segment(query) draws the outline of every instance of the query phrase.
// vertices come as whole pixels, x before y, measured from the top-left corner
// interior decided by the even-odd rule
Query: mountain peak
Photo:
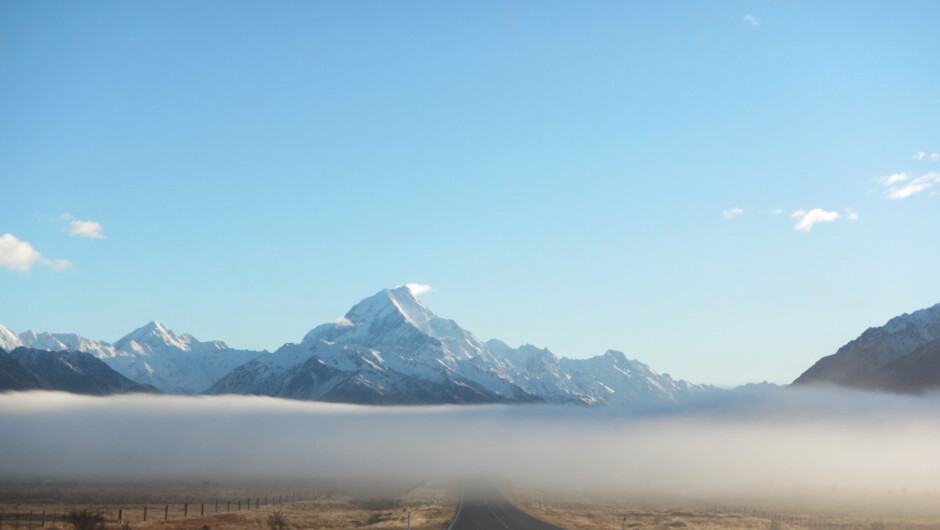
[[[116,348],[121,349],[126,345],[132,342],[142,345],[161,345],[172,346],[184,350],[189,350],[190,348],[187,341],[179,337],[161,323],[156,321],[151,321],[143,326],[134,330],[114,343]]]
[[[385,289],[363,300],[357,304],[345,315],[345,319],[354,325],[378,321],[396,313],[400,315],[409,323],[426,334],[433,335],[430,324],[433,319],[438,318],[415,295],[415,291],[410,285],[402,285],[391,289]]]

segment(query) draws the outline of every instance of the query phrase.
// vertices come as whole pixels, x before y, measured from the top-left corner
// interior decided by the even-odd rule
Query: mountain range
[[[130,379],[170,393],[247,394],[324,401],[379,404],[492,403],[542,402],[593,405],[623,405],[644,402],[669,402],[716,391],[713,387],[676,380],[614,350],[589,359],[567,359],[527,344],[515,349],[498,340],[484,342],[451,320],[440,318],[428,309],[407,285],[382,291],[357,303],[342,319],[315,327],[298,343],[287,343],[273,352],[231,349],[221,341],[201,342],[187,334],[178,336],[157,322],[151,322],[111,344],[84,338],[80,335],[25,332],[17,334],[0,325],[0,348],[8,350],[23,346],[39,350],[87,352]]]
[[[164,393],[195,394],[205,390],[230,370],[266,352],[231,349],[222,341],[201,342],[188,334],[178,336],[158,322],[150,322],[113,343],[91,340],[74,333],[37,333],[31,330],[16,334],[0,324],[0,348],[8,351],[21,347],[52,351],[79,351],[91,354],[125,377],[142,384],[151,385]]]
[[[588,359],[570,359],[528,344],[515,348],[499,340],[482,341],[454,321],[436,316],[407,285],[383,290],[357,303],[339,320],[314,327],[299,342],[285,344],[273,352],[232,349],[221,341],[202,342],[187,334],[178,335],[158,322],[150,322],[113,343],[91,340],[77,334],[24,332],[17,334],[0,325],[0,349],[12,353],[0,355],[0,388],[83,388],[83,392],[156,391],[179,394],[246,394],[321,401],[373,404],[510,403],[561,403],[620,406],[641,403],[668,403],[719,392],[717,388],[676,380],[614,350]],[[869,329],[831,355],[821,359],[794,381],[795,386],[824,383],[873,390],[916,393],[940,387],[940,304],[891,319],[883,326]],[[81,384],[77,378],[86,372],[90,379]],[[117,379],[101,368],[113,370]]]

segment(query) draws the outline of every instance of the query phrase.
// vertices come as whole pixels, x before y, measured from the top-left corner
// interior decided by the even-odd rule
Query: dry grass
[[[806,511],[783,501],[775,509],[732,508],[697,502],[659,499],[641,503],[594,494],[538,490],[517,485],[504,488],[506,495],[521,509],[544,520],[572,530],[667,529],[685,528],[692,529],[759,529],[788,530],[793,529],[864,530],[940,529],[940,515],[928,516],[890,509],[860,513]]]
[[[409,512],[413,530],[445,530],[456,510],[457,501],[455,485],[423,485],[396,495],[378,496],[336,492],[317,494],[316,498],[277,505],[273,504],[247,507],[247,500],[242,501],[241,511],[234,502],[228,512],[228,502],[220,502],[219,513],[215,512],[215,502],[205,504],[205,515],[200,515],[201,503],[189,503],[188,516],[184,517],[182,504],[170,504],[168,520],[164,520],[164,504],[152,503],[146,504],[78,503],[21,502],[0,504],[1,530],[14,529],[14,518],[19,529],[40,528],[41,513],[45,511],[47,519],[45,529],[56,528],[66,530],[72,527],[62,522],[63,515],[72,510],[85,510],[104,514],[109,530],[121,529],[118,519],[119,510],[123,509],[124,521],[132,529],[173,530],[229,530],[268,529],[267,518],[275,510],[281,511],[290,529],[404,528]],[[144,505],[148,506],[147,521],[143,521]],[[27,522],[32,513],[32,526]]]

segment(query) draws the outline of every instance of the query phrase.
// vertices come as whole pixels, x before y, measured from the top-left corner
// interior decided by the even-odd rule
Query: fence
[[[179,520],[191,517],[230,513],[244,510],[248,511],[316,498],[316,491],[264,496],[250,496],[236,499],[214,500],[207,503],[158,503],[141,505],[104,507],[83,511],[101,514],[108,523],[125,524],[163,520],[161,521]],[[72,510],[38,510],[40,511],[0,513],[0,530],[29,530],[67,524],[65,518]]]

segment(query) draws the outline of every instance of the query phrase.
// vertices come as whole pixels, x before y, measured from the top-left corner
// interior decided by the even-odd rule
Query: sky
[[[249,2],[0,2],[0,323],[16,331],[74,332],[111,342],[153,319],[203,340],[222,339],[234,347],[272,350],[345,313],[354,303],[382,289],[413,282],[432,286],[421,298],[438,315],[455,320],[481,338],[550,348],[559,355],[583,359],[614,348],[678,378],[726,386],[765,380],[787,384],[822,356],[889,318],[940,302],[940,61],[940,3],[911,1],[899,6],[878,2],[743,1],[715,2]]]

